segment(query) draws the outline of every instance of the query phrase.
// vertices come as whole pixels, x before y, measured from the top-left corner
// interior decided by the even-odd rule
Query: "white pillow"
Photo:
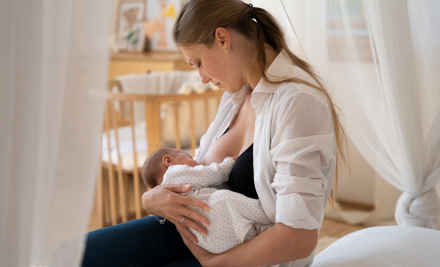
[[[391,267],[436,266],[440,266],[440,231],[425,228],[402,226],[383,226],[381,227],[372,227],[354,232],[340,239],[328,247],[315,257],[312,267],[326,267],[331,266],[346,267],[387,266]]]

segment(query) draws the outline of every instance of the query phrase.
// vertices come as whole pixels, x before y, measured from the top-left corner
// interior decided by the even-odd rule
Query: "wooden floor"
[[[319,238],[325,237],[327,236],[336,238],[340,238],[353,232],[359,230],[366,228],[365,226],[359,225],[355,226],[349,225],[345,223],[339,222],[333,220],[327,219],[324,218],[323,224],[321,229],[320,231]]]

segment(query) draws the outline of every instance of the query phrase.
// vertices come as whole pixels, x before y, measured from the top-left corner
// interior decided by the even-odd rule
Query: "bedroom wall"
[[[381,177],[375,171],[360,153],[351,140],[348,140],[348,146],[352,177],[346,169],[342,170],[340,177],[338,189],[338,199],[340,199],[356,203],[374,205],[376,209],[375,215],[384,219],[390,217],[390,214],[394,214],[395,207],[397,200],[401,193],[400,191],[392,186]],[[343,60],[337,63],[332,62],[331,66],[326,73],[326,76],[338,81],[339,87],[350,88],[358,85],[348,78],[341,77],[341,73],[347,73],[347,68],[350,68],[351,64],[345,64]],[[373,64],[365,63],[360,70],[366,79],[364,80],[370,82],[370,86],[378,86],[375,82],[377,82],[375,69]],[[338,94],[338,88],[337,86],[333,88],[333,94]],[[344,102],[340,102],[338,106],[344,106]],[[350,99],[344,99],[344,101],[350,101]]]
[[[338,187],[338,191],[337,198],[349,201],[373,205],[374,203],[374,192],[376,172],[373,169],[366,161],[354,145],[351,140],[348,140],[348,147],[352,176],[350,177],[348,170],[344,168],[340,173]]]

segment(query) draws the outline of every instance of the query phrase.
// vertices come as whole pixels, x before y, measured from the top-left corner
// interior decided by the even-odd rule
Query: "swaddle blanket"
[[[218,164],[214,163],[208,166],[199,165],[195,167],[190,167],[186,165],[176,165],[169,167],[164,176],[163,184],[190,184],[193,186],[191,190],[183,195],[190,196],[205,202],[211,207],[209,212],[199,208],[189,207],[204,216],[210,223],[209,227],[207,230],[208,234],[205,236],[190,228],[189,229],[198,238],[198,245],[212,253],[219,254],[231,249],[253,238],[273,225],[266,215],[258,199],[253,199],[232,191],[223,189],[231,171],[235,161],[231,159],[227,159],[222,163]]]

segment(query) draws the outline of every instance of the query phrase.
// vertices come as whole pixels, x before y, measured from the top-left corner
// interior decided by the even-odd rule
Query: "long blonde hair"
[[[338,171],[342,163],[349,168],[346,135],[341,125],[336,109],[339,110],[332,100],[330,95],[321,81],[321,79],[315,72],[310,64],[296,56],[289,48],[286,42],[284,33],[278,22],[272,15],[262,8],[254,7],[238,0],[190,0],[182,9],[177,19],[173,29],[173,37],[177,46],[182,47],[198,44],[203,44],[209,47],[213,45],[215,40],[215,32],[218,27],[234,30],[243,36],[251,43],[256,44],[256,62],[264,80],[271,83],[293,82],[304,84],[316,89],[326,96],[330,104],[334,125],[337,147],[336,171],[334,180],[337,189]],[[279,53],[283,50],[287,53],[294,65],[300,68],[310,75],[318,85],[316,85],[300,78],[290,77],[286,79],[274,81],[269,80],[265,72],[266,61],[265,42]],[[333,202],[333,189],[330,194],[329,200],[332,205]]]

